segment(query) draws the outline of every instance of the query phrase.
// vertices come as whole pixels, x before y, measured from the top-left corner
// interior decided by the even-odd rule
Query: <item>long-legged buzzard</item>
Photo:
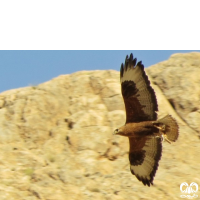
[[[155,93],[153,89],[150,85],[150,82],[144,70],[144,67],[141,61],[137,63],[136,58],[133,58],[133,54],[130,54],[130,57],[126,56],[125,63],[121,65],[120,73],[121,89],[122,95],[124,100],[126,112],[126,121],[125,125],[115,130],[114,134],[125,136],[129,138],[130,148],[129,153],[130,169],[133,175],[135,175],[139,181],[142,181],[144,185],[148,185],[153,184],[153,180],[158,167],[158,163],[161,158],[162,152],[162,141],[165,140],[170,143],[176,141],[178,137],[178,126],[176,120],[169,115],[167,115],[161,119],[157,119],[157,115],[158,107],[156,98]]]

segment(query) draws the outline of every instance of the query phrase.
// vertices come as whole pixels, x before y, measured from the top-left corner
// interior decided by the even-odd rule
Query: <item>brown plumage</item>
[[[153,89],[150,85],[150,82],[144,70],[144,67],[141,61],[137,63],[137,59],[133,58],[133,54],[130,54],[130,57],[126,56],[125,63],[121,65],[120,73],[121,89],[122,95],[124,100],[126,112],[126,121],[125,125],[115,130],[114,134],[125,136],[129,138],[130,149],[129,152],[130,169],[133,175],[135,175],[139,181],[142,181],[144,185],[153,185],[153,181],[156,171],[158,167],[158,163],[161,158],[162,152],[162,144],[163,138],[170,143],[176,141],[178,137],[178,126],[176,120],[169,115],[168,115],[161,119],[157,120],[157,115],[158,107],[156,98],[155,93]]]

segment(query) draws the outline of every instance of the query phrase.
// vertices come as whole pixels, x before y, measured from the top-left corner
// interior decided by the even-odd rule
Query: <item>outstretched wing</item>
[[[124,64],[121,65],[120,73],[121,89],[122,95],[124,100],[126,111],[126,123],[133,122],[148,121],[157,119],[157,115],[156,111],[158,111],[158,107],[156,98],[155,93],[153,89],[150,85],[150,82],[144,70],[144,67],[141,61],[137,63],[137,58],[133,59],[133,54],[130,54],[130,57],[127,56]]]
[[[153,181],[156,171],[158,167],[158,163],[161,157],[162,153],[162,148],[161,137],[147,136],[145,137],[135,138],[131,137],[129,138],[130,146],[129,156],[130,166],[131,173],[136,176],[138,180],[143,182],[144,185],[146,185],[150,186],[151,183],[153,186]]]

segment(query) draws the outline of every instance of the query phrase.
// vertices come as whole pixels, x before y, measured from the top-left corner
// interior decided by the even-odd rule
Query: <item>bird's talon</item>
[[[170,145],[171,143],[172,142],[168,139],[166,134],[163,134],[163,136],[164,140],[166,140]]]

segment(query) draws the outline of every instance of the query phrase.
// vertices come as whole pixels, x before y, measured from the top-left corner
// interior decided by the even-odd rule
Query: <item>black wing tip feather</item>
[[[124,64],[122,62],[120,70],[120,77],[123,77],[124,69]]]
[[[138,66],[142,68],[143,70],[144,68],[144,64],[143,66],[142,61],[139,61],[137,64],[137,58],[134,58],[133,54],[131,53],[129,57],[128,58],[128,54],[125,59],[125,63],[123,65],[123,63],[121,64],[120,73],[120,77],[122,78],[125,70],[126,72],[127,70],[127,69],[132,67],[135,68],[133,67]]]
[[[145,179],[142,177],[137,176],[136,175],[132,169],[131,172],[131,173],[136,176],[137,179],[140,181],[146,186],[146,185],[150,187],[150,185],[153,185],[153,181],[154,177],[151,177],[151,180]]]

